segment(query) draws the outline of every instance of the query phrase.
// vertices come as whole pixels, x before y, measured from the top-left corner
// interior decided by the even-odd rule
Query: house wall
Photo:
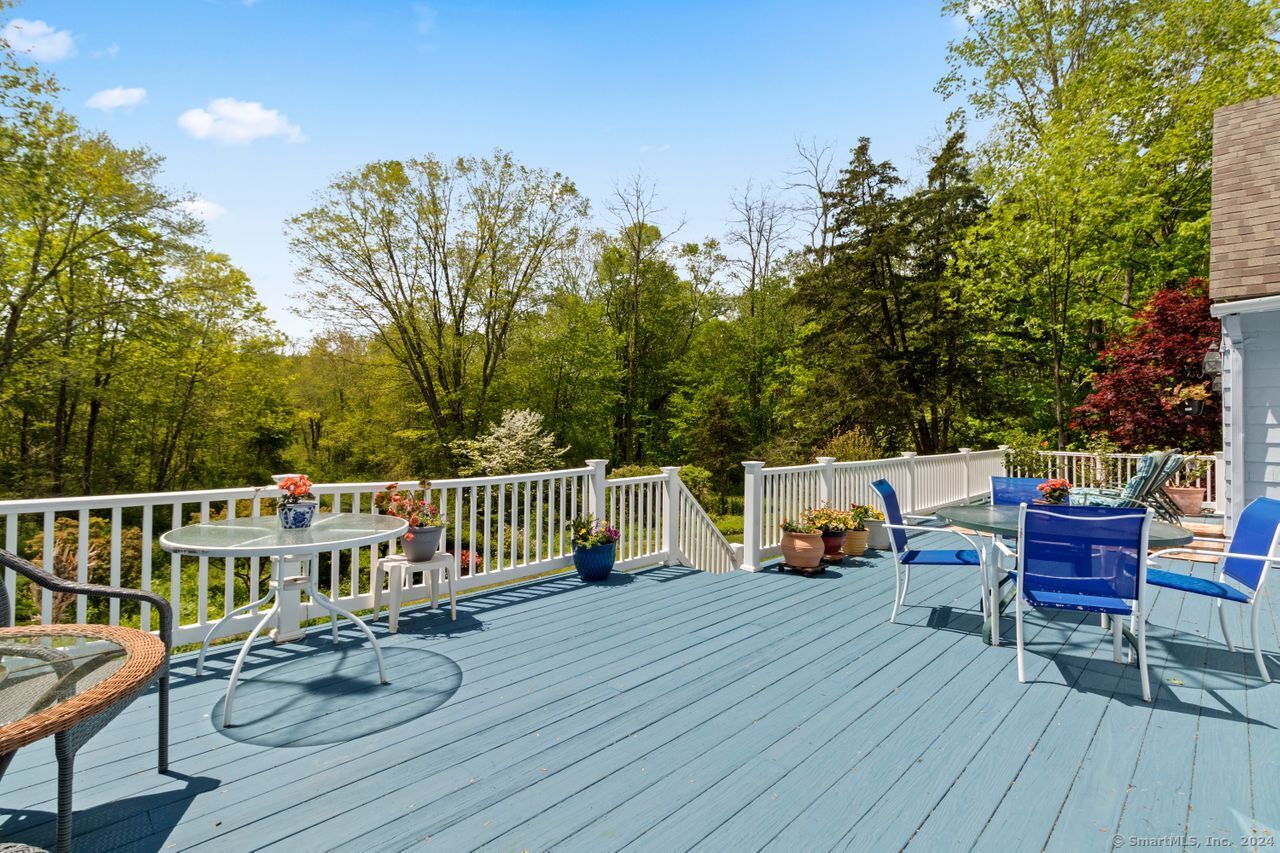
[[[1280,294],[1280,95],[1219,108],[1214,115],[1214,133],[1210,246],[1210,294],[1216,302]]]
[[[1280,309],[1223,314],[1223,424],[1227,529],[1232,529],[1240,508],[1259,496],[1280,498]],[[1230,310],[1231,305],[1222,305],[1217,310]]]
[[[1280,497],[1280,311],[1240,315],[1241,329],[1245,340],[1243,366],[1243,415],[1246,427],[1243,434],[1243,499],[1245,503],[1259,496]]]

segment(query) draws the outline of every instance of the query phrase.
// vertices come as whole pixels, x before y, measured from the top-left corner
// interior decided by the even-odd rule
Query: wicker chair
[[[164,661],[157,671],[159,686],[159,716],[158,771],[162,773],[168,770],[169,663],[168,657],[172,649],[173,616],[169,602],[154,594],[139,590],[73,582],[56,576],[10,552],[0,549],[0,565],[26,578],[39,587],[56,592],[96,596],[149,603],[158,612],[160,625],[159,635],[164,647]],[[70,809],[74,756],[79,747],[139,694],[122,695],[118,704],[110,710],[85,721],[74,730],[57,737],[55,750],[59,766],[59,849],[68,849],[70,840]],[[0,627],[8,627],[10,620],[10,600],[4,584],[0,582]],[[0,754],[0,779],[4,775],[17,749]],[[41,654],[28,646],[25,654]]]

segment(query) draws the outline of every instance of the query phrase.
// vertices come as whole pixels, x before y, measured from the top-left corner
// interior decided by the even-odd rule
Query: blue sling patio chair
[[[1149,584],[1216,599],[1220,625],[1229,650],[1235,651],[1227,626],[1222,602],[1234,602],[1250,608],[1253,649],[1256,662],[1264,682],[1271,681],[1259,642],[1259,627],[1261,591],[1270,567],[1280,563],[1280,500],[1264,497],[1253,500],[1241,513],[1231,540],[1224,552],[1191,546],[1166,549],[1151,555],[1152,560],[1168,555],[1191,554],[1213,558],[1220,563],[1217,581],[1166,571],[1157,567],[1148,569],[1146,579]],[[1222,541],[1196,537],[1193,541],[1222,543]]]
[[[1039,609],[1061,609],[1100,613],[1111,616],[1115,662],[1121,662],[1122,632],[1121,616],[1132,616],[1144,701],[1151,702],[1145,641],[1144,593],[1149,530],[1154,511],[1148,508],[1132,509],[1088,506],[1030,507],[1023,503],[1020,512],[1016,578],[1017,592],[1015,611],[1018,679],[1025,683],[1024,609],[1028,606]],[[993,617],[999,630],[999,613]]]
[[[991,504],[996,505],[1007,505],[1016,506],[1022,503],[1031,503],[1043,497],[1037,487],[1047,481],[1045,478],[1029,477],[1010,477],[992,476],[990,480],[991,486]]]
[[[897,611],[904,603],[910,580],[912,566],[968,567],[978,570],[983,609],[987,602],[987,580],[982,547],[970,535],[943,528],[906,524],[894,489],[886,479],[879,479],[871,484],[882,503],[885,516],[885,526],[889,531],[894,560],[895,578],[895,593],[890,622],[896,622]],[[972,547],[961,549],[912,549],[908,531],[916,531],[957,536],[965,540]],[[905,518],[928,520],[928,516],[909,515]]]

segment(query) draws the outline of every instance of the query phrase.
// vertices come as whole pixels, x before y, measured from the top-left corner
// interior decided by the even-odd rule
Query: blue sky
[[[398,0],[149,0],[26,0],[8,14],[26,21],[35,56],[63,82],[65,107],[123,144],[144,144],[166,158],[165,182],[207,201],[209,247],[229,254],[251,277],[274,319],[292,336],[306,337],[309,323],[288,311],[295,287],[282,224],[336,173],[378,158],[486,153],[501,146],[526,164],[562,171],[592,200],[592,215],[604,223],[610,188],[639,170],[655,183],[668,221],[686,220],[682,239],[723,234],[730,215],[728,197],[748,182],[781,182],[794,163],[794,139],[812,137],[837,143],[841,159],[860,134],[872,137],[876,156],[892,159],[906,175],[919,174],[917,147],[940,133],[953,107],[932,91],[945,66],[945,44],[959,32],[934,0],[763,3],[405,2]]]

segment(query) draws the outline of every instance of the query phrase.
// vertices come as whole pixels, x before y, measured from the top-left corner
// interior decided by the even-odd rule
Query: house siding
[[[1242,496],[1245,503],[1261,496],[1280,498],[1280,312],[1269,312],[1241,315],[1241,329],[1245,343],[1243,350],[1243,448],[1242,459],[1243,485]]]

